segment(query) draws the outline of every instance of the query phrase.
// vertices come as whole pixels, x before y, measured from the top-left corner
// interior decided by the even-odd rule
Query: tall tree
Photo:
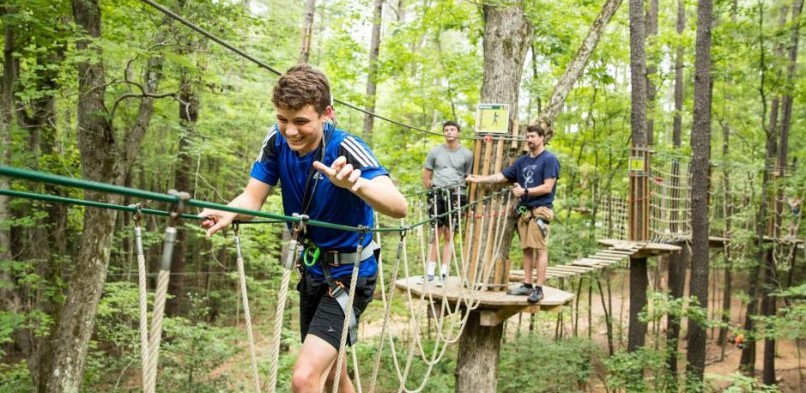
[[[631,133],[633,150],[637,153],[641,152],[646,153],[647,144],[646,133],[646,110],[647,104],[646,77],[645,29],[643,0],[629,0],[630,59],[631,101]],[[630,258],[630,308],[628,334],[628,351],[633,352],[644,345],[647,325],[639,319],[639,313],[647,303],[646,291],[648,287],[647,264],[647,257]],[[643,235],[646,230],[644,226],[647,217],[643,216],[647,210],[642,206],[648,202],[637,196],[644,195],[643,188],[648,184],[640,176],[646,176],[642,174],[638,176],[631,176],[630,183],[631,203],[630,232],[630,240],[646,240]]]
[[[804,0],[795,0],[792,11],[791,30],[785,88],[782,99],[781,120],[779,127],[779,140],[777,154],[775,175],[781,180],[786,178],[787,162],[789,143],[789,132],[791,121],[793,96],[792,92],[797,60],[800,16]],[[781,280],[777,276],[777,266],[773,255],[774,249],[767,252],[765,278],[765,289],[762,314],[767,317],[775,316],[777,307],[776,303],[778,298],[774,293],[778,291]],[[764,341],[764,347],[762,381],[766,385],[776,385],[775,358],[776,340],[768,334]],[[774,201],[773,205],[775,210],[773,218],[775,223],[774,228],[773,238],[780,238],[784,205],[784,183],[778,180],[775,184]],[[785,15],[781,22],[787,21]],[[782,28],[787,24],[782,23]]]
[[[684,95],[684,69],[683,60],[685,49],[682,43],[682,35],[685,30],[685,0],[677,0],[677,20],[676,24],[677,42],[675,53],[674,107],[673,122],[673,147],[677,150],[681,149],[682,137],[682,119]],[[669,255],[668,280],[670,295],[673,299],[683,298],[688,257],[688,247],[683,247],[683,253]],[[678,346],[681,324],[679,315],[670,315],[667,319],[667,346],[668,350],[667,367],[672,375],[672,391],[676,391],[677,374],[678,370]],[[673,201],[679,201],[679,188],[681,171],[679,159],[672,162],[672,179],[674,187]],[[672,233],[676,233],[679,210],[675,208],[672,212],[671,226]]]
[[[722,295],[722,306],[721,319],[722,323],[717,340],[718,345],[722,346],[721,358],[723,358],[727,341],[728,331],[731,321],[733,273],[733,259],[731,243],[727,240],[723,246],[723,253],[725,264],[724,280]],[[724,224],[723,238],[731,239],[732,234],[734,207],[734,199],[731,189],[731,178],[729,170],[722,173],[722,192]],[[727,160],[730,153],[731,119],[723,112],[723,119],[719,119],[722,132],[722,159]],[[732,23],[736,24],[738,13],[738,1],[732,0],[730,15]],[[726,93],[723,99],[727,102],[731,102],[731,93]],[[729,75],[726,84],[729,86],[733,85],[732,79]],[[731,70],[731,64],[727,68]]]
[[[14,33],[13,26],[9,23],[3,23],[4,40],[2,78],[0,82],[0,165],[9,165],[11,157],[11,129],[13,122],[13,95],[12,88],[15,77],[14,72],[13,53]],[[2,225],[0,229],[0,259],[6,259],[10,254],[10,229]],[[0,223],[8,223],[9,213],[7,196],[0,196]],[[9,178],[1,177],[0,182],[0,189],[9,189]],[[0,9],[0,19],[8,14],[8,5],[2,5]],[[7,296],[3,296],[4,302],[11,299]]]
[[[505,5],[483,5],[484,31],[483,36],[484,72],[480,98],[482,102],[509,104],[510,108],[508,124],[517,124],[518,104],[518,95],[525,57],[529,48],[534,28],[524,13],[523,1],[513,1]],[[456,379],[455,392],[460,393],[497,391],[497,368],[503,331],[503,323],[492,326],[480,326],[480,311],[469,311],[468,321],[460,340],[461,350],[458,357],[455,373]],[[503,236],[511,241],[513,225]],[[505,241],[501,248],[505,254],[509,249],[509,244]],[[504,260],[508,257],[504,255],[500,260]]]
[[[770,121],[767,123],[767,77],[768,67],[766,59],[764,24],[764,3],[760,2],[758,6],[759,41],[759,89],[762,109],[760,119],[762,128],[765,134],[764,169],[762,173],[761,196],[755,218],[755,242],[756,262],[751,270],[750,277],[760,277],[762,272],[761,267],[766,258],[772,257],[765,249],[764,238],[767,227],[768,211],[768,198],[771,170],[776,149],[777,105],[777,98],[773,100],[774,104],[770,111]],[[749,375],[753,375],[755,369],[756,347],[754,335],[755,329],[755,320],[758,310],[758,294],[759,280],[749,280],[748,291],[749,300],[745,313],[744,330],[749,332],[746,345],[742,352],[740,360],[740,370]]]
[[[564,102],[575,83],[584,70],[588,60],[600,41],[605,28],[621,4],[622,0],[607,0],[603,6],[599,14],[594,21],[588,33],[573,58],[569,63],[563,75],[555,85],[550,96],[546,110],[540,117],[547,120],[549,124],[553,124],[556,117],[560,112]]]
[[[51,339],[51,351],[39,390],[43,392],[78,392],[82,379],[88,344],[94,326],[96,309],[106,276],[116,215],[115,210],[101,209],[87,209],[84,216],[84,227],[81,237],[79,254],[75,261],[63,307]],[[82,178],[111,184],[116,180],[115,161],[116,155],[114,131],[104,101],[106,86],[101,47],[95,43],[101,38],[101,14],[97,0],[74,0],[73,13],[77,26],[85,32],[88,37],[77,41],[77,50],[84,55],[78,65],[78,88],[77,129],[78,145],[81,156]],[[121,197],[88,190],[85,195],[88,199],[112,203],[120,203]]]
[[[656,87],[653,80],[657,71],[657,56],[650,55],[648,58],[646,73],[646,80],[647,98],[648,112],[646,133],[648,146],[654,144],[654,122]],[[649,6],[646,12],[646,24],[647,46],[653,49],[655,39],[658,34],[658,24],[659,0],[649,0]]]
[[[367,102],[366,111],[371,113],[375,111],[378,70],[378,60],[380,44],[380,39],[384,0],[374,0],[373,7],[373,14],[372,33],[369,54],[369,61],[366,86],[366,96]],[[363,137],[369,144],[371,137],[374,122],[374,116],[368,113],[364,114],[363,129]]]
[[[306,0],[305,11],[302,32],[302,37],[298,61],[300,63],[308,63],[310,55],[312,36],[312,32],[315,13],[316,5],[316,0]]]
[[[693,128],[691,140],[692,152],[691,184],[692,232],[692,264],[690,284],[690,295],[695,298],[703,308],[708,306],[709,260],[709,174],[710,170],[711,106],[712,97],[711,74],[711,29],[713,19],[712,0],[700,0],[698,4],[696,43]],[[705,362],[706,330],[701,321],[690,318],[688,324],[687,379],[686,385],[687,391],[702,391]]]

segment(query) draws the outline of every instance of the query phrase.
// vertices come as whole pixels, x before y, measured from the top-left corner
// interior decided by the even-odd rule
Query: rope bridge
[[[378,270],[383,306],[383,323],[371,372],[369,392],[374,392],[383,349],[390,350],[401,392],[418,392],[423,390],[435,365],[446,355],[448,346],[458,341],[470,314],[463,311],[476,309],[482,302],[486,281],[492,273],[492,268],[479,269],[477,264],[473,274],[468,274],[463,247],[452,246],[453,271],[459,275],[449,278],[452,284],[438,288],[427,281],[421,284],[426,291],[404,290],[412,339],[405,348],[398,348],[389,326],[392,301],[401,270],[410,279],[425,272],[426,252],[429,242],[427,232],[435,229],[437,219],[451,214],[458,219],[448,221],[459,238],[458,244],[464,244],[462,227],[468,225],[462,222],[469,209],[483,212],[491,224],[489,232],[494,240],[487,243],[480,254],[498,253],[508,221],[506,210],[511,198],[508,189],[503,189],[464,206],[449,206],[446,213],[430,217],[426,211],[425,194],[419,193],[412,196],[410,217],[417,217],[418,223],[408,225],[402,220],[397,228],[361,228],[322,222],[298,216],[291,217],[265,212],[248,210],[192,199],[187,194],[175,192],[164,194],[4,166],[0,166],[0,175],[71,187],[125,195],[147,200],[172,204],[173,208],[169,211],[144,208],[138,205],[127,206],[13,190],[0,190],[0,194],[30,199],[123,211],[133,214],[135,245],[138,267],[141,354],[143,390],[149,393],[155,392],[163,320],[174,240],[179,219],[198,220],[202,218],[183,212],[188,206],[209,208],[259,217],[252,222],[277,223],[291,222],[296,231],[306,224],[376,235],[379,242],[383,233],[398,233],[395,256],[387,277],[388,263],[379,262]],[[249,308],[243,255],[241,249],[239,224],[233,226],[239,284],[243,305],[255,391],[276,392],[280,339],[285,306],[298,245],[292,239],[289,256],[284,263],[275,316],[268,381],[265,385],[261,383]],[[158,277],[150,329],[148,325],[145,257],[143,251],[141,221],[143,215],[168,217],[161,264]],[[347,310],[336,367],[341,369],[347,349],[346,342],[358,269],[353,269]],[[429,351],[423,344],[423,323],[429,315],[436,315],[436,339]],[[423,378],[412,386],[407,385],[414,360],[419,358],[428,367]],[[416,233],[419,254],[411,262],[407,252],[410,233]],[[354,377],[358,391],[362,391],[359,369],[356,365]],[[356,352],[351,348],[353,363],[357,365]],[[340,373],[336,373],[335,391]]]
[[[652,163],[650,178],[650,242],[672,244],[690,240],[692,232],[691,225],[690,188],[688,163],[677,160],[670,162],[663,162],[656,160]],[[606,239],[627,240],[628,226],[628,207],[630,202],[626,196],[613,193],[602,198],[602,209],[597,211],[597,232],[599,238]]]

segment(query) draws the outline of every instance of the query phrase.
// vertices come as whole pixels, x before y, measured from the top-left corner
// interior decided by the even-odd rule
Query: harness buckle
[[[345,292],[344,288],[344,284],[342,282],[335,280],[330,280],[329,285],[328,292],[329,296],[330,296],[335,299],[336,298],[340,296]]]

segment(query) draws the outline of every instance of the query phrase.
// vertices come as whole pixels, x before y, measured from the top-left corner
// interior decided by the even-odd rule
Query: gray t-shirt
[[[425,161],[424,168],[433,171],[432,182],[433,187],[442,187],[460,184],[464,185],[465,179],[472,171],[473,153],[468,149],[461,146],[457,149],[453,151],[447,149],[443,143],[430,150]]]

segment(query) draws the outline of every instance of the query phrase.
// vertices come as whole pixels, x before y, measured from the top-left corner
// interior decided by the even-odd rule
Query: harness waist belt
[[[322,250],[322,253],[320,257],[322,261],[330,266],[338,266],[348,264],[353,264],[356,260],[357,252],[351,252],[345,253],[332,250]],[[361,254],[359,255],[358,262],[360,262],[374,255],[375,250],[381,248],[373,241],[363,248]]]

